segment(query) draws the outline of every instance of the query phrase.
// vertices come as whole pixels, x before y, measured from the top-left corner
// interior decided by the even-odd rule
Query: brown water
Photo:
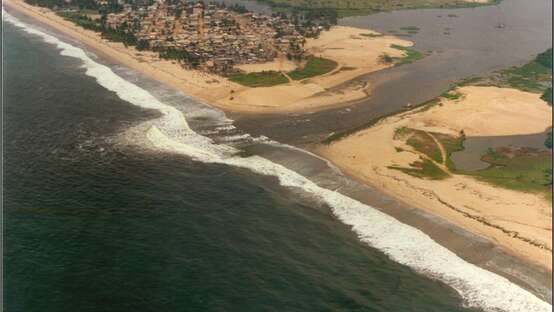
[[[504,0],[497,6],[461,9],[434,9],[398,11],[361,17],[353,17],[340,20],[341,25],[360,27],[386,32],[390,30],[397,30],[401,27],[415,26],[420,28],[417,34],[406,38],[415,41],[417,48],[423,51],[433,51],[429,56],[415,63],[392,68],[358,78],[373,82],[372,96],[348,108],[331,109],[316,113],[289,115],[285,118],[281,115],[253,116],[235,116],[237,125],[252,133],[265,135],[278,140],[300,144],[317,142],[333,132],[342,131],[361,125],[372,119],[402,110],[405,105],[421,103],[436,97],[453,83],[463,78],[526,63],[536,55],[551,46],[552,4],[551,0]],[[498,28],[498,24],[504,24],[505,28]],[[263,127],[260,127],[260,119],[263,119]],[[450,34],[445,36],[446,28]]]

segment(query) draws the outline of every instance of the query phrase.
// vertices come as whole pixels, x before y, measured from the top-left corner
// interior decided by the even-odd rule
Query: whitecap
[[[467,306],[481,308],[487,311],[526,312],[552,311],[551,305],[503,277],[467,262],[433,240],[422,231],[402,223],[372,207],[337,192],[323,188],[301,175],[287,168],[259,156],[241,157],[235,156],[238,150],[224,144],[216,144],[210,139],[194,132],[189,126],[182,112],[175,108],[159,101],[147,91],[123,79],[106,66],[95,62],[81,49],[66,43],[53,36],[21,22],[3,10],[3,19],[31,33],[40,36],[44,41],[55,45],[62,50],[60,54],[80,59],[83,63],[87,75],[95,78],[101,86],[114,92],[122,99],[140,107],[159,110],[162,116],[156,120],[146,133],[146,137],[157,149],[168,152],[182,154],[201,162],[222,164],[244,168],[263,175],[276,176],[282,186],[302,189],[329,206],[338,219],[351,226],[361,241],[383,252],[395,261],[410,267],[418,272],[439,280],[449,285],[459,293]],[[233,125],[227,125],[217,130],[233,130]]]

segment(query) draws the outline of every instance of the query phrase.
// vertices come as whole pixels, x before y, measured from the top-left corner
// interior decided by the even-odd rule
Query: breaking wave
[[[467,306],[481,308],[487,311],[523,311],[528,312],[551,311],[551,305],[511,282],[505,278],[467,262],[433,240],[428,235],[389,216],[372,207],[337,192],[320,187],[305,177],[285,167],[258,156],[242,157],[236,156],[239,151],[232,147],[221,144],[216,144],[210,139],[194,132],[189,126],[182,112],[175,108],[159,101],[147,91],[125,80],[116,74],[108,67],[94,61],[80,48],[68,44],[45,32],[23,23],[3,10],[3,19],[21,28],[28,33],[38,35],[46,42],[54,45],[61,50],[60,54],[81,60],[88,76],[94,77],[100,85],[114,92],[122,99],[143,108],[156,109],[161,113],[161,117],[153,121],[146,134],[147,139],[158,149],[162,151],[182,154],[201,162],[222,164],[244,168],[259,174],[277,177],[282,186],[301,189],[330,207],[337,218],[351,226],[360,240],[388,255],[392,260],[410,267],[418,272],[439,280],[449,285],[459,293]]]

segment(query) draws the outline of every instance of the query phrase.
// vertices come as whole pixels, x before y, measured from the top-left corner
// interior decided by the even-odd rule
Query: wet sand
[[[551,107],[540,99],[540,95],[507,88],[485,87],[464,87],[454,90],[462,95],[456,100],[441,99],[440,103],[428,108],[418,109],[386,118],[373,126],[318,148],[318,153],[331,161],[349,175],[361,181],[375,186],[390,194],[419,208],[448,220],[470,231],[497,243],[514,254],[551,270],[551,203],[540,194],[525,193],[497,187],[451,171],[446,164],[445,148],[432,133],[439,133],[457,137],[462,129],[468,137],[499,135],[529,134],[541,132],[552,126]],[[442,161],[430,159],[405,143],[406,138],[397,140],[396,130],[404,127],[424,131],[436,141],[436,146],[441,152]],[[391,167],[408,168],[423,157],[450,175],[442,180],[424,179],[408,175]]]
[[[381,62],[379,57],[385,53],[395,57],[401,57],[405,52],[392,48],[391,45],[412,46],[412,42],[391,36],[368,37],[362,35],[370,32],[366,30],[342,26],[335,26],[324,32],[317,38],[308,38],[306,42],[306,50],[312,55],[322,56],[330,59],[337,63],[337,67],[329,73],[299,81],[291,80],[287,83],[271,87],[250,88],[233,82],[223,77],[196,70],[186,69],[176,61],[160,59],[156,52],[148,51],[138,51],[133,47],[126,47],[121,43],[104,40],[99,33],[84,29],[62,18],[49,9],[32,6],[20,0],[11,0],[4,3],[7,7],[42,23],[86,45],[92,50],[152,77],[182,91],[198,100],[231,112],[243,114],[255,114],[287,112],[302,112],[346,105],[351,101],[358,100],[368,97],[368,83],[352,84],[354,78],[392,66]],[[274,67],[273,62],[266,66]]]
[[[309,178],[320,186],[330,189],[334,189],[348,196],[378,209],[411,226],[420,229],[441,245],[454,252],[466,261],[501,275],[530,291],[544,300],[552,302],[551,286],[552,280],[550,272],[543,267],[510,254],[492,242],[472,233],[445,219],[416,208],[410,204],[385,194],[380,189],[346,177],[341,171],[326,160],[300,150],[262,144],[249,146],[246,150],[264,157],[295,171]]]
[[[484,240],[457,227],[442,219],[427,214],[389,197],[377,190],[350,180],[344,177],[328,167],[326,163],[317,158],[301,152],[293,153],[287,150],[284,154],[282,148],[279,153],[273,154],[272,149],[266,146],[256,152],[263,156],[287,166],[328,187],[335,185],[344,193],[380,209],[405,223],[423,230],[441,244],[454,251],[464,259],[505,276],[548,301],[551,301],[550,275],[540,268],[531,265],[501,251],[490,242]],[[366,121],[372,114],[360,115],[350,113],[355,109],[341,108],[315,114],[289,114],[290,118],[284,119],[282,115],[272,116],[248,116],[237,123],[243,129],[254,134],[262,134],[272,137],[282,137],[284,142],[311,142],[306,138],[323,137],[327,134],[327,129],[352,127],[357,120]],[[385,83],[392,81],[410,72],[415,64],[393,68],[387,78],[375,83],[377,87]],[[395,107],[383,106],[369,111],[394,111]],[[314,115],[319,121],[330,125],[317,129],[321,124],[311,122]],[[275,127],[279,128],[291,124],[297,126],[275,131]],[[268,127],[259,127],[269,120],[273,120]],[[254,124],[258,124],[258,129],[249,131]],[[306,133],[306,137],[300,136],[300,140],[296,133]],[[282,123],[275,123],[273,118],[279,118]],[[231,114],[239,119],[245,115]],[[395,92],[399,94],[406,94],[403,92]],[[442,90],[436,90],[439,94]]]

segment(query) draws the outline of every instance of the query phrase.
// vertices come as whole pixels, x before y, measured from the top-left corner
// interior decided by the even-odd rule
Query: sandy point
[[[491,87],[464,87],[458,90],[463,96],[456,100],[441,99],[440,104],[399,114],[382,120],[373,126],[327,145],[318,147],[318,153],[336,165],[345,173],[364,183],[370,184],[401,201],[441,217],[471,232],[488,239],[519,258],[552,270],[552,203],[539,194],[506,189],[480,181],[470,176],[459,174],[453,174],[443,180],[422,179],[391,168],[391,166],[409,167],[412,163],[422,159],[405,144],[395,139],[396,130],[403,127],[457,136],[463,128],[467,136],[494,136],[539,133],[552,126],[552,108],[540,99],[540,95],[512,89]]]

